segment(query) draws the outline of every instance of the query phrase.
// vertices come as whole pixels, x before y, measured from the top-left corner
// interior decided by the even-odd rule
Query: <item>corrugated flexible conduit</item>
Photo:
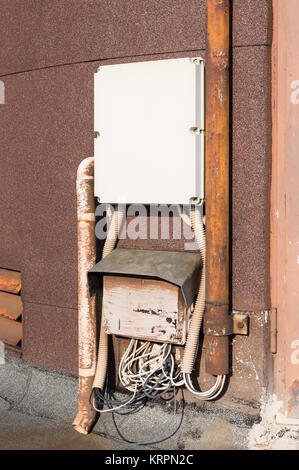
[[[107,370],[108,358],[108,336],[104,330],[103,326],[103,322],[101,321],[100,333],[99,342],[97,362],[95,376],[92,388],[97,388],[103,391],[105,383]],[[119,228],[121,225],[124,215],[124,210],[119,208],[119,209],[114,211],[103,250],[102,257],[103,259],[107,256],[112,252],[115,247],[117,241]]]
[[[190,214],[191,226],[194,232],[196,241],[200,251],[202,259],[202,267],[200,283],[198,294],[188,331],[187,339],[184,351],[183,359],[181,365],[181,369],[183,373],[185,384],[189,391],[200,399],[207,400],[211,400],[217,397],[222,391],[225,381],[225,375],[218,375],[215,384],[209,390],[202,392],[195,390],[192,384],[191,375],[197,352],[199,337],[203,319],[205,307],[206,271],[206,250],[204,224],[201,217],[199,205],[191,208]]]

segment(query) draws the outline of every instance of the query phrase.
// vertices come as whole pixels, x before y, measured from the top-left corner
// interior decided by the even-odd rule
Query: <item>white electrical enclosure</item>
[[[95,98],[95,131],[97,136],[95,140],[95,196],[99,198],[101,203],[184,204],[189,204],[191,198],[204,199],[204,67],[203,60],[199,58],[176,59],[101,66],[95,76],[94,84]]]

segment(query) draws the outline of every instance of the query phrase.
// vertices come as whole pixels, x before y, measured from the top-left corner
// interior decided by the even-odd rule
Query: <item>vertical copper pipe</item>
[[[230,25],[229,10],[230,4],[229,0],[206,0],[207,17],[206,98],[206,160],[205,164],[206,190],[206,249],[207,253],[206,270],[206,303],[205,328],[207,352],[206,357],[206,372],[215,375],[227,374],[229,370],[229,335],[231,331],[229,319],[229,42]]]
[[[87,434],[94,423],[96,413],[89,403],[89,398],[92,388],[95,373],[96,363],[96,303],[95,296],[90,297],[88,289],[87,278],[87,271],[92,268],[96,261],[95,215],[94,184],[94,158],[90,157],[83,160],[79,166],[77,174],[77,218],[78,240],[78,313],[79,335],[79,345],[78,349],[79,357],[79,382],[78,405],[78,413],[73,423],[73,427],[80,433]]]

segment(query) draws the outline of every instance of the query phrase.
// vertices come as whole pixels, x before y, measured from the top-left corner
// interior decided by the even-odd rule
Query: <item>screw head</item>
[[[199,135],[200,133],[200,128],[195,126],[190,128],[190,132],[196,135]]]

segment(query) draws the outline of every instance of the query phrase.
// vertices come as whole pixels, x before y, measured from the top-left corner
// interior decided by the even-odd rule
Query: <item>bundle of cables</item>
[[[104,388],[106,375],[108,355],[108,343],[107,336],[101,326],[99,351],[96,374],[90,399],[90,403],[100,415],[107,435],[113,440],[119,442],[124,441],[128,444],[137,445],[153,444],[169,438],[179,429],[183,418],[184,406],[183,402],[181,417],[178,427],[169,436],[169,423],[167,423],[166,431],[154,439],[140,442],[133,442],[123,436],[116,423],[114,414],[131,414],[138,411],[150,400],[173,395],[173,419],[176,415],[177,407],[176,393],[179,387],[185,386],[196,397],[203,400],[211,400],[219,396],[224,386],[225,376],[217,376],[215,383],[208,391],[197,391],[192,384],[191,375],[198,349],[199,335],[203,318],[205,302],[205,240],[204,227],[199,207],[192,207],[189,222],[195,234],[195,238],[202,256],[202,271],[200,285],[194,308],[189,324],[186,343],[183,358],[179,367],[177,364],[172,344],[161,344],[135,339],[131,340],[120,362],[118,372],[120,384],[132,395],[127,399],[123,400],[116,399],[113,393]],[[103,257],[110,253],[116,244],[118,229],[123,219],[123,215],[115,211],[103,252]],[[114,424],[121,441],[110,434],[101,416],[106,413],[112,413]]]
[[[113,422],[120,438],[128,444],[137,445],[146,445],[160,442],[169,438],[169,430],[175,418],[177,410],[177,402],[176,395],[178,387],[184,384],[183,377],[181,371],[177,368],[171,344],[161,344],[131,339],[131,340],[119,364],[119,379],[123,387],[132,394],[129,399],[123,400],[116,399],[113,393],[106,389],[104,394],[99,388],[93,388],[90,400],[91,404],[97,412],[99,412],[107,435],[113,440],[119,442],[120,441],[111,435],[104,420],[102,418],[102,414],[107,413],[113,413]],[[140,442],[133,442],[126,438],[120,432],[115,419],[114,414],[127,415],[136,413],[150,400],[169,396],[173,398],[173,413],[163,432],[149,440]],[[179,428],[183,418],[184,403],[182,403],[182,409],[181,418],[178,425],[171,434],[172,436]]]

